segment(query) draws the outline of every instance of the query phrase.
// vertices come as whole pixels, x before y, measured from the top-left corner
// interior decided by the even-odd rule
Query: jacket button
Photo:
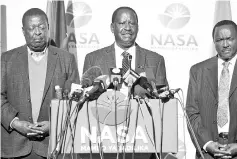
[[[28,102],[31,102],[31,99],[28,99]]]
[[[29,116],[28,118],[31,120],[33,118]]]
[[[215,120],[214,119],[213,124],[217,124],[217,121]]]

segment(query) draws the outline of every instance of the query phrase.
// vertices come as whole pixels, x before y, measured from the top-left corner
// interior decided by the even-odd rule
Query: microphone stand
[[[114,78],[113,84],[114,86],[114,97],[115,111],[115,127],[116,135],[117,149],[117,154],[116,159],[119,159],[119,148],[118,141],[117,126],[117,100],[116,102],[117,99],[116,94],[118,82],[117,78]]]
[[[191,134],[190,134],[193,139],[199,153],[200,154],[202,159],[205,159],[202,151],[200,146],[198,142],[195,134],[189,119],[184,107],[184,103],[182,102],[177,98],[174,98],[178,100],[180,104],[185,117],[187,122],[188,129],[190,130]]]
[[[163,104],[162,102],[162,106],[161,105],[161,104],[158,105],[160,105],[161,107],[160,106],[160,111],[161,115],[160,113],[161,121],[161,127],[160,142],[160,159],[162,159],[162,155],[163,151],[162,152],[163,148],[163,124],[164,110],[164,102]],[[160,103],[160,100],[159,101],[159,102]]]
[[[125,159],[125,155],[126,143],[126,139],[128,131],[128,127],[129,127],[128,125],[130,121],[129,118],[130,120],[129,116],[129,112],[131,105],[130,101],[133,97],[131,90],[132,88],[133,83],[133,79],[131,78],[129,78],[128,81],[128,86],[127,84],[128,88],[128,96],[127,105],[129,105],[127,108],[125,117],[126,121],[125,125],[126,123],[126,126],[127,132],[125,136],[125,142],[123,144],[123,159]],[[121,133],[122,135],[122,130]]]
[[[134,159],[135,150],[136,140],[136,133],[138,121],[138,116],[140,105],[141,103],[142,105],[142,101],[140,100],[141,98],[137,95],[134,97],[137,101],[138,105],[136,114],[136,118],[135,122],[136,120],[135,125],[135,132],[134,139],[133,148],[132,159]]]
[[[96,101],[96,112],[97,116],[96,114],[97,121],[97,125],[99,136],[99,142],[97,139],[99,151],[100,157],[102,159],[104,159],[103,152],[103,143],[101,139],[101,132],[99,120],[99,115],[97,103],[97,98]]]

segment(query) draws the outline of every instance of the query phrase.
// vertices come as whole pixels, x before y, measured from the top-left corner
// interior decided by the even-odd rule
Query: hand
[[[232,144],[228,144],[225,149],[225,150],[231,154],[231,156],[236,156],[237,154],[237,143],[230,143]]]
[[[42,131],[33,129],[31,128],[35,126],[35,124],[33,124],[27,121],[20,121],[19,119],[15,119],[17,120],[14,120],[12,124],[12,128],[19,132],[21,134],[29,138],[30,137],[40,135],[44,134],[43,133]],[[29,137],[28,134],[31,134]]]
[[[32,127],[33,130],[42,132],[42,134],[44,137],[49,135],[49,130],[50,126],[49,121],[41,121],[43,122],[39,122],[34,125],[34,127]]]
[[[225,145],[220,144],[217,142],[210,142],[207,146],[206,148],[207,152],[211,153],[212,154],[216,157],[222,158],[222,157],[226,158],[226,157],[230,156],[230,152],[226,151]]]

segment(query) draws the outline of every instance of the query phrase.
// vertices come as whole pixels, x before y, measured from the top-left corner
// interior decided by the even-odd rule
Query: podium
[[[178,132],[177,109],[177,99],[172,99],[166,103],[161,103],[161,100],[155,99],[149,99],[149,107],[143,99],[142,99],[140,104],[134,99],[129,100],[119,92],[112,91],[103,93],[96,101],[85,102],[83,106],[78,113],[74,110],[77,103],[72,101],[71,108],[69,108],[67,100],[57,100],[55,99],[51,101],[51,113],[50,142],[49,153],[52,153],[60,139],[60,131],[67,129],[67,133],[65,136],[61,151],[63,153],[77,153],[81,154],[94,153],[99,153],[101,149],[105,153],[155,153],[160,151],[161,144],[161,117],[163,117],[163,137],[162,152],[173,153],[177,153],[178,149]],[[70,121],[66,129],[64,126],[66,114],[70,110]]]

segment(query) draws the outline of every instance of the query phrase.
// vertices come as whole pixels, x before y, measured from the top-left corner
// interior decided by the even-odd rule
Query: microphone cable
[[[56,157],[57,154],[56,149],[59,141],[58,136],[58,123],[59,111],[61,103],[61,99],[58,99],[57,109],[56,112],[57,110],[56,117],[56,126],[55,130],[56,128],[55,133],[55,144],[54,148],[50,149],[50,146],[48,148],[48,153],[51,150],[51,153],[49,153],[48,154],[48,157],[46,158],[51,159],[57,158]],[[50,124],[52,120],[51,117],[51,109],[53,109],[49,107],[49,111],[48,109],[49,114],[49,118]],[[51,127],[51,123],[50,126],[50,130],[52,129]],[[51,130],[49,135],[51,136]],[[52,145],[52,143],[50,142],[51,147]],[[52,105],[51,106],[52,108]]]
[[[145,127],[146,133],[150,141],[154,147],[155,151],[156,158],[159,159],[160,159],[157,154],[158,154],[156,146],[155,132],[154,121],[152,111],[151,109],[151,115],[153,130],[153,140],[155,141],[152,141],[152,139],[149,134],[148,131],[146,124],[145,123]],[[145,121],[145,120],[142,109],[141,110],[141,106],[140,109],[141,115],[144,121]],[[149,106],[145,99],[144,99],[146,106],[148,106],[149,108]]]
[[[202,159],[205,159],[202,151],[200,146],[198,142],[195,134],[191,124],[188,116],[185,109],[184,102],[178,98],[174,98],[177,99],[181,106],[183,112],[186,119],[187,124],[188,128],[189,129],[191,134],[189,135],[192,137],[193,137],[194,142],[197,148],[197,150],[201,156]]]
[[[114,97],[115,111],[115,128],[116,134],[115,132],[116,136],[116,140],[117,148],[117,152],[116,159],[119,159],[119,151],[118,136],[117,131],[118,127],[117,129],[117,122],[118,124],[117,119],[117,100],[116,91],[116,87],[114,90]]]
[[[184,139],[183,137],[184,143],[184,149],[186,153],[186,143],[185,145],[186,141],[185,136],[186,136],[185,131],[185,124],[186,126],[185,121],[185,115],[183,118],[183,127]],[[179,97],[180,100],[179,103],[181,102],[184,103],[184,94],[182,89],[180,89],[182,95],[181,97],[179,93],[177,93]],[[185,154],[185,159],[186,159],[186,155]],[[178,100],[178,99],[177,98],[177,100]]]
[[[86,104],[87,102],[87,116],[88,130],[91,135],[91,129],[89,117],[89,104],[87,100]],[[89,140],[88,138],[90,150],[90,159],[92,159],[92,146],[90,138]]]
[[[126,102],[128,106],[126,110],[124,115],[125,117],[125,121],[124,123],[126,124],[123,124],[123,128],[126,127],[125,136],[124,142],[122,146],[123,147],[122,151],[123,155],[123,159],[125,159],[126,149],[126,142],[127,136],[129,129],[130,122],[130,118],[131,102],[132,96],[130,95],[128,99],[127,101],[126,99]],[[121,135],[120,135],[121,137],[123,132],[121,130]]]
[[[163,147],[163,124],[164,110],[164,105],[163,101],[161,105],[161,100],[159,100],[159,107],[160,105],[159,109],[160,115],[161,125],[160,140],[160,159],[162,159]]]
[[[142,103],[139,96],[136,95],[134,98],[135,98],[138,104],[137,111],[136,112],[135,127],[135,133],[134,137],[133,148],[132,159],[134,159],[135,150],[136,140],[136,133],[138,120],[138,116],[139,112],[140,104],[142,104]]]
[[[99,120],[98,104],[97,101],[99,100],[96,99],[95,103],[96,101],[96,116],[97,120],[96,118],[97,122],[97,134],[98,132],[97,137],[98,146],[100,157],[102,159],[104,159],[103,152],[103,142],[101,136],[101,130]],[[99,136],[99,142],[98,139],[98,134]]]

